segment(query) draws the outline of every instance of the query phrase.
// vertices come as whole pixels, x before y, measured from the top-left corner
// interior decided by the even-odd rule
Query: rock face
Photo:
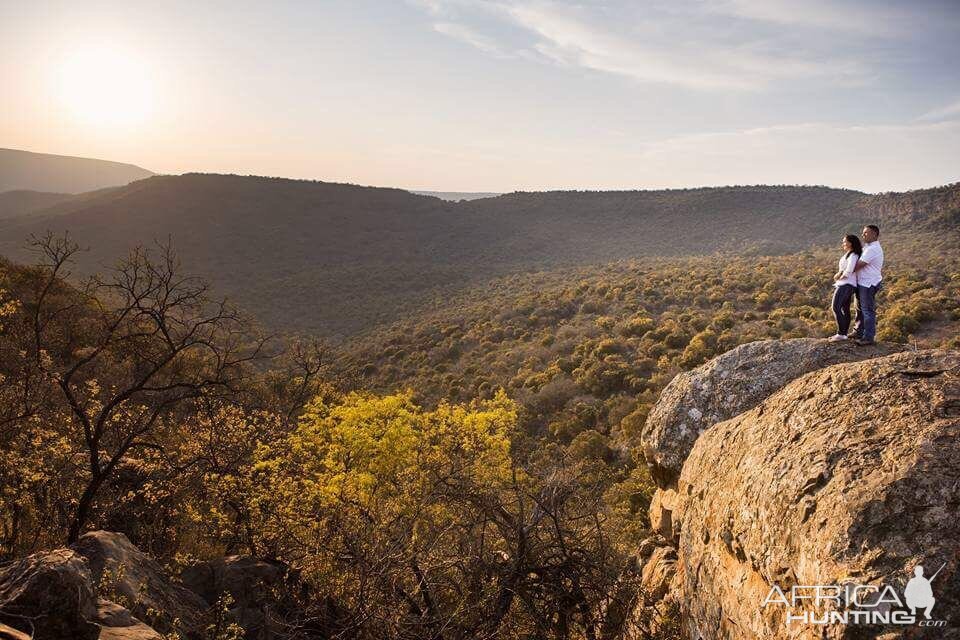
[[[167,640],[155,630],[142,622],[135,620],[130,626],[106,627],[102,629],[98,640]]]
[[[90,620],[96,615],[96,599],[90,585],[90,572],[85,559],[67,548],[53,551],[34,554],[8,565],[0,571],[0,620],[17,629],[33,633],[34,637],[55,640],[96,640],[101,628]]]
[[[710,426],[738,415],[756,406],[771,394],[802,375],[834,364],[866,360],[905,350],[904,345],[880,344],[869,347],[858,347],[851,342],[833,343],[817,339],[795,339],[762,341],[742,345],[689,372],[678,375],[667,385],[648,417],[641,435],[641,445],[653,478],[662,489],[675,487],[683,463],[700,434]]]
[[[673,518],[680,522],[679,565],[686,602],[685,629],[688,638],[852,638],[857,626],[785,625],[785,606],[760,606],[775,584],[787,591],[792,585],[829,585],[847,582],[894,586],[899,596],[917,564],[925,567],[928,576],[946,563],[933,585],[937,598],[935,618],[947,620],[954,633],[960,632],[960,537],[955,520],[960,508],[960,352],[926,351],[834,366],[797,379],[750,411],[714,426],[701,435],[683,466]]]
[[[693,640],[765,638],[960,638],[960,533],[954,520],[960,509],[960,352],[942,350],[896,353],[871,359],[855,358],[895,350],[893,346],[847,353],[848,346],[806,341],[772,342],[741,346],[671,384],[651,416],[644,442],[647,456],[662,470],[661,481],[672,486],[658,490],[650,504],[651,535],[636,553],[645,584],[639,592],[635,617],[654,629],[665,602],[680,602],[681,636]],[[808,599],[789,607],[777,599],[776,587],[789,601],[792,588],[807,585],[868,585],[888,593],[878,605],[876,592],[861,598],[882,613],[907,615],[905,587],[919,565],[927,578],[941,569],[931,586],[937,600],[931,618],[947,625],[928,629],[918,625],[844,624],[834,619],[824,626],[787,621],[786,617],[850,612],[848,600],[824,601],[817,606]],[[679,443],[667,442],[668,432],[681,437]],[[680,461],[681,470],[674,484],[672,473]]]
[[[168,574],[158,562],[135,547],[124,534],[96,530],[83,535],[71,548],[35,554],[0,568],[0,640],[22,640],[34,633],[35,638],[47,640],[159,640],[173,636],[196,640],[207,637],[206,627],[214,620],[220,595],[229,594],[228,622],[240,623],[246,638],[288,637],[291,628],[282,624],[299,619],[296,599],[308,597],[296,573],[283,564],[242,556],[230,556],[188,567],[182,576],[187,586]],[[300,632],[311,628],[311,620],[301,620]]]
[[[186,567],[180,576],[186,586],[199,595],[212,607],[225,594],[229,594],[231,604],[229,611],[234,621],[243,627],[248,638],[270,637],[277,629],[272,628],[270,614],[283,606],[282,598],[277,595],[284,592],[288,577],[289,568],[280,563],[261,560],[247,556],[234,555]]]
[[[135,547],[123,533],[95,531],[83,535],[73,546],[74,550],[88,561],[93,582],[99,585],[108,597],[120,600],[138,618],[162,633],[168,633],[174,630],[174,621],[179,619],[179,628],[189,635],[197,634],[202,625],[202,617],[207,605],[200,597],[177,582],[152,558]]]

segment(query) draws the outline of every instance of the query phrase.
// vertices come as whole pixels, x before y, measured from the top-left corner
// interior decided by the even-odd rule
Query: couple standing
[[[856,235],[846,235],[843,240],[844,255],[840,258],[838,271],[834,277],[834,292],[832,305],[837,324],[837,334],[828,339],[832,341],[847,340],[851,319],[851,302],[855,297],[857,301],[857,311],[852,336],[857,344],[863,346],[875,344],[877,319],[876,312],[876,296],[881,288],[883,259],[883,251],[879,241],[879,226],[869,225],[862,229],[863,244]]]

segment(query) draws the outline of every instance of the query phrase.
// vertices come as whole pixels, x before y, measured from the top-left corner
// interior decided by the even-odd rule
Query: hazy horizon
[[[960,180],[960,73],[954,63],[960,53],[960,6],[950,2],[810,2],[800,10],[785,2],[750,0],[585,4],[531,0],[414,0],[393,3],[364,0],[350,3],[192,4],[177,2],[147,7],[114,2],[0,4],[0,53],[21,63],[0,69],[6,96],[0,127],[0,147],[129,163],[163,174],[198,172],[276,176],[449,193],[684,188],[755,184],[823,185],[875,193],[937,186]]]
[[[664,187],[602,188],[584,186],[572,188],[536,189],[517,189],[509,191],[462,191],[454,189],[424,189],[393,185],[370,184],[343,180],[330,180],[323,177],[296,177],[250,173],[236,173],[188,170],[180,173],[164,173],[153,171],[148,167],[143,167],[132,161],[70,156],[26,149],[12,149],[0,147],[0,151],[8,150],[80,160],[91,160],[131,166],[148,171],[155,176],[178,176],[191,174],[232,176],[341,184],[367,188],[388,188],[404,190],[414,194],[432,196],[444,199],[452,199],[444,196],[470,196],[463,199],[476,199],[516,193],[536,193],[572,191],[599,192],[634,191],[660,191],[787,186],[799,188],[823,188],[856,191],[871,195],[933,189],[960,183],[960,177],[946,182],[915,187],[900,190],[886,189],[875,191],[866,191],[842,185],[803,183],[787,183],[695,184]],[[37,191],[26,187],[27,191]]]

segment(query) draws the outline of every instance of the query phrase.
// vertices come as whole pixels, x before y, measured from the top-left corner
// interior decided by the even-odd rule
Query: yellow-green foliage
[[[606,437],[595,432],[577,437],[568,455],[558,448],[521,452],[514,447],[525,440],[517,430],[518,408],[502,389],[487,399],[457,405],[443,401],[430,410],[417,405],[410,390],[382,396],[356,391],[336,400],[317,398],[307,404],[295,428],[287,436],[258,447],[246,475],[230,484],[232,498],[244,496],[255,548],[262,554],[294,561],[315,590],[365,619],[375,620],[374,637],[421,637],[435,624],[449,625],[467,638],[499,630],[502,637],[522,637],[537,625],[523,607],[502,609],[500,603],[518,590],[535,595],[556,588],[534,572],[553,573],[558,565],[584,582],[609,579],[609,568],[601,557],[620,558],[606,541],[596,486],[603,486],[604,460],[611,457]],[[587,624],[576,610],[570,611],[571,623]],[[516,461],[515,456],[538,458],[529,467]],[[564,559],[563,553],[575,554],[578,560]]]
[[[492,399],[465,405],[442,403],[431,411],[416,406],[409,391],[386,396],[352,392],[335,404],[318,397],[308,404],[295,430],[284,439],[258,447],[251,472],[253,489],[249,498],[263,546],[286,554],[306,543],[310,547],[327,543],[332,519],[342,522],[351,518],[358,527],[371,523],[396,525],[395,535],[413,535],[425,528],[440,527],[450,514],[443,509],[444,495],[437,491],[437,482],[456,476],[456,481],[493,490],[511,479],[510,445],[517,418],[515,406],[501,390]],[[373,539],[355,544],[374,543]]]
[[[435,410],[425,411],[413,403],[411,391],[382,397],[367,393],[349,393],[340,404],[330,405],[320,398],[308,404],[297,428],[279,448],[280,457],[288,459],[297,478],[306,478],[310,490],[315,490],[319,507],[328,507],[343,499],[354,500],[366,505],[389,484],[398,489],[398,497],[423,481],[425,470],[445,465],[452,456],[458,456],[469,473],[491,480],[509,465],[510,434],[516,420],[516,409],[501,389],[492,399],[469,406],[441,403]],[[265,468],[277,462],[276,447],[259,451],[259,464]]]

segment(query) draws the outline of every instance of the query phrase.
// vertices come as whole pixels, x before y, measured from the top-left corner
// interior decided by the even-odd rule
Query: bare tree
[[[297,337],[292,339],[286,350],[286,366],[281,369],[286,381],[285,389],[276,394],[282,402],[281,411],[288,421],[293,420],[307,401],[318,393],[323,382],[329,378],[329,370],[330,350],[324,342],[316,338]]]
[[[168,243],[159,245],[155,254],[138,246],[104,278],[95,275],[83,288],[83,309],[78,310],[76,301],[58,305],[50,294],[79,247],[65,236],[60,238],[48,235],[33,242],[42,259],[43,277],[33,307],[33,347],[37,366],[62,397],[81,435],[86,454],[88,478],[71,518],[66,542],[74,542],[90,519],[98,493],[125,455],[138,448],[164,448],[152,435],[194,400],[237,394],[248,373],[247,364],[262,356],[266,339],[255,334],[248,323],[232,306],[209,297],[207,284],[200,279],[180,275],[180,265]],[[81,346],[70,343],[78,332],[63,326],[64,321],[84,323]]]

